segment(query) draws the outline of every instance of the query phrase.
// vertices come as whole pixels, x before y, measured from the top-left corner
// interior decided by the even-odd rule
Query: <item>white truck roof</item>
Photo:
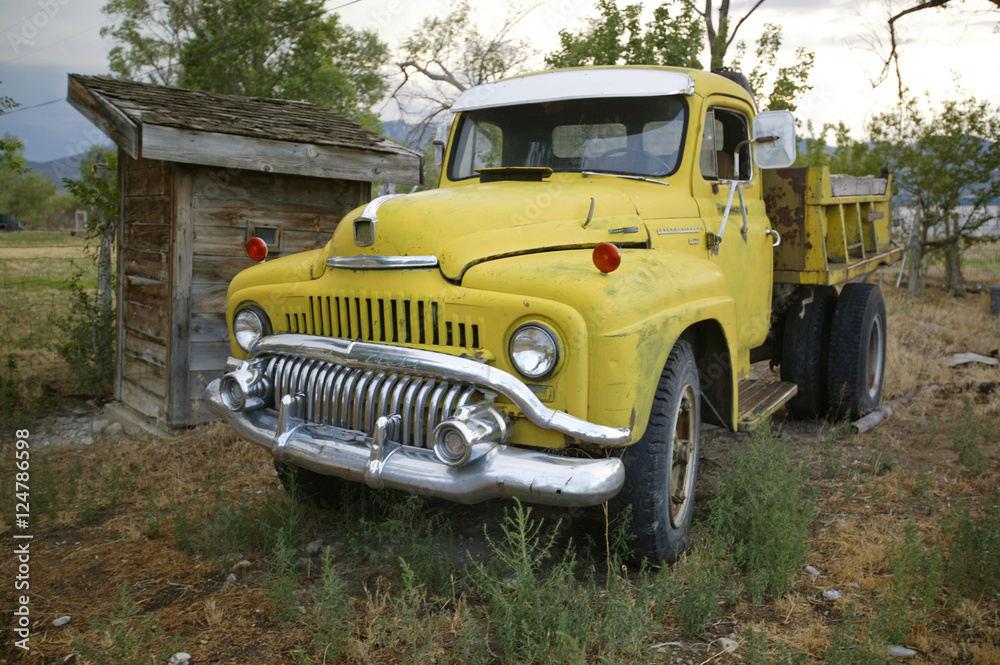
[[[521,104],[607,97],[647,97],[680,94],[690,95],[694,93],[695,81],[688,73],[652,68],[625,68],[624,67],[558,70],[520,76],[481,85],[466,90],[451,108],[451,112],[457,112]]]

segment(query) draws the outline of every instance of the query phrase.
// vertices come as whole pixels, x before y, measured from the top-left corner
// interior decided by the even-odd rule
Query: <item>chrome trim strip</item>
[[[631,429],[598,425],[560,411],[554,411],[545,406],[524,383],[509,373],[474,360],[430,351],[356,341],[295,334],[277,334],[262,338],[254,347],[249,360],[274,354],[288,354],[323,360],[331,360],[355,368],[358,375],[365,370],[388,370],[436,379],[442,379],[480,386],[504,395],[513,402],[529,421],[540,427],[554,430],[582,442],[611,446],[627,444],[631,437]],[[408,420],[406,412],[413,405],[408,391],[403,414],[404,429]],[[354,381],[349,381],[342,394],[346,403]]]
[[[437,257],[432,255],[420,256],[380,256],[363,254],[355,256],[329,256],[326,261],[327,267],[359,270],[377,270],[400,269],[433,268],[439,265]]]
[[[389,194],[377,197],[369,202],[362,211],[361,215],[354,220],[354,236],[355,244],[359,246],[368,246],[374,243],[375,234],[378,221],[377,210],[383,203],[391,199],[405,195],[403,194]],[[370,227],[370,234],[371,240],[365,241],[360,241],[357,232],[359,223],[363,224],[367,223]]]
[[[462,467],[449,467],[441,463],[430,449],[394,445],[387,438],[385,430],[380,433],[380,446],[362,433],[325,425],[307,423],[295,415],[296,397],[290,395],[282,414],[283,426],[278,428],[279,415],[265,409],[249,412],[232,412],[223,405],[219,393],[220,379],[214,379],[206,389],[205,399],[210,412],[229,422],[240,436],[268,450],[288,463],[319,473],[354,481],[472,504],[494,498],[515,498],[534,503],[562,506],[598,505],[617,495],[624,482],[624,466],[617,457],[591,459],[570,457],[500,444],[481,458]],[[388,422],[390,433],[394,423]]]

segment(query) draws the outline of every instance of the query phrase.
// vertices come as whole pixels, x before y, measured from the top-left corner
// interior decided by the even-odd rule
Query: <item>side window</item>
[[[700,162],[701,172],[704,178],[714,180],[731,180],[737,178],[734,155],[738,145],[749,138],[749,124],[743,114],[723,108],[713,108],[706,113],[703,134]],[[740,148],[738,180],[749,180],[752,174],[752,168],[749,144]]]
[[[456,146],[450,164],[449,177],[455,180],[476,176],[475,169],[497,167],[502,165],[502,132],[499,126],[486,122],[477,122],[467,118],[462,125]]]

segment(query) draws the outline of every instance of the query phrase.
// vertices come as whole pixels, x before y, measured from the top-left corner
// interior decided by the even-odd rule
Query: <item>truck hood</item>
[[[632,196],[615,186],[612,178],[600,177],[600,186],[595,186],[598,177],[580,178],[576,182],[557,179],[535,182],[504,181],[431,190],[386,200],[378,207],[373,242],[366,246],[357,246],[354,236],[354,221],[363,211],[361,207],[345,216],[327,247],[330,256],[436,256],[442,272],[449,279],[458,280],[470,266],[495,258],[554,249],[589,247],[608,240],[620,244],[646,244],[648,237]],[[662,187],[643,182],[644,187]],[[625,186],[634,184],[623,180]]]

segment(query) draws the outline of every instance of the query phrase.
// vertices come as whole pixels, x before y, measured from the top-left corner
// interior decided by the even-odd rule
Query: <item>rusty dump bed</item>
[[[891,176],[883,178],[831,175],[827,166],[767,170],[763,171],[764,197],[768,215],[774,228],[780,233],[781,243],[774,251],[774,282],[798,284],[838,284],[863,276],[902,257],[904,249],[890,238],[891,206]]]

